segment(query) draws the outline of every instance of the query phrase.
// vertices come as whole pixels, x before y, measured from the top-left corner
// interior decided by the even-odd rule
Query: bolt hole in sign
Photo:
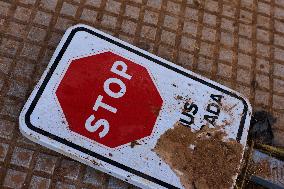
[[[33,141],[63,154],[95,168],[143,188],[186,188],[180,173],[162,152],[164,148],[166,153],[168,146],[159,146],[159,150],[155,150],[160,138],[170,131],[174,131],[177,123],[191,133],[198,132],[206,126],[207,130],[218,128],[225,133],[225,140],[229,139],[236,141],[244,148],[246,142],[251,112],[251,108],[248,101],[238,93],[230,89],[156,56],[93,28],[83,25],[76,25],[67,30],[56,50],[45,72],[26,103],[20,115],[20,129],[23,135]],[[230,177],[235,180],[237,172]],[[189,149],[196,144],[191,143]],[[186,133],[180,133],[182,137]],[[162,137],[166,140],[170,137]],[[210,155],[215,153],[208,151]],[[242,147],[241,156],[244,152]],[[169,141],[169,146],[173,145]]]

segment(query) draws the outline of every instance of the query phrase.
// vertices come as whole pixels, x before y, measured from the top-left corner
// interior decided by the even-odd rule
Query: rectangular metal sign
[[[251,107],[248,101],[240,94],[228,88],[156,56],[102,32],[85,25],[76,25],[67,30],[56,50],[47,68],[39,82],[30,96],[21,113],[19,120],[21,133],[33,141],[100,170],[138,186],[145,188],[183,188],[187,186],[180,177],[184,173],[172,167],[174,164],[168,163],[163,153],[163,144],[167,144],[160,137],[172,130],[177,124],[181,125],[189,131],[193,133],[205,128],[222,130],[225,140],[229,141],[233,140],[245,147],[251,113]],[[193,150],[197,144],[193,143],[187,148]],[[237,172],[231,177],[236,178]],[[157,147],[159,140],[161,145]],[[169,141],[169,145],[175,144]]]

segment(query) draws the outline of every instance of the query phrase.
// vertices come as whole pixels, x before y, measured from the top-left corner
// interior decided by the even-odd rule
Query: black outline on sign
[[[244,106],[243,114],[238,131],[236,140],[239,142],[241,138],[248,109],[247,102],[241,97],[234,93],[225,90],[213,84],[203,80],[172,66],[165,63],[141,52],[118,42],[103,35],[84,27],[78,27],[73,29],[64,44],[51,67],[47,73],[41,85],[25,115],[25,120],[27,127],[36,132],[57,141],[77,150],[101,160],[105,162],[129,172],[143,178],[167,188],[177,188],[177,187],[153,177],[145,174],[139,171],[124,165],[101,155],[89,150],[84,148],[65,139],[59,137],[41,129],[36,127],[31,124],[30,117],[47,84],[60,61],[72,39],[77,32],[82,31],[89,33],[93,35],[117,46],[125,49],[140,56],[158,64],[177,73],[181,74],[185,76],[201,83],[205,85],[220,91],[226,94],[241,100]]]

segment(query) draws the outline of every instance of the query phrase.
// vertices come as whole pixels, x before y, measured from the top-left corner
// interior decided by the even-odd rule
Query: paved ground
[[[18,118],[20,110],[33,87],[41,75],[65,29],[76,23],[83,23],[91,25],[185,67],[239,91],[247,96],[255,109],[265,110],[272,113],[278,120],[273,127],[275,136],[275,143],[281,143],[281,133],[284,137],[284,0],[221,0],[217,1],[209,0],[130,0],[126,1],[106,0],[0,0],[0,188],[94,188],[131,188],[131,186],[64,157],[30,142],[22,137],[18,128]]]

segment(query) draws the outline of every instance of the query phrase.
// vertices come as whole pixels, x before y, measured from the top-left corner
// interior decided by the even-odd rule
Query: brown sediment
[[[254,175],[259,176],[263,178],[270,178],[272,175],[269,161],[266,159],[264,159],[258,162],[253,161],[253,160],[249,163],[248,172],[248,177],[252,176]]]
[[[180,100],[184,99],[183,98],[182,96],[178,95],[175,97],[175,99]]]
[[[94,160],[91,160],[91,162],[95,165],[99,166],[100,164]]]
[[[134,141],[130,143],[130,147],[133,148],[137,145],[142,145],[139,143],[135,140],[136,141]]]
[[[225,133],[218,128],[210,129],[212,128],[204,127],[199,131],[194,133],[191,129],[180,124],[176,124],[173,129],[168,130],[161,136],[156,145],[154,150],[172,169],[180,178],[181,183],[188,189],[191,188],[201,189],[212,188],[231,188],[234,182],[233,178],[238,172],[242,155],[243,146],[235,140],[224,140]]]

